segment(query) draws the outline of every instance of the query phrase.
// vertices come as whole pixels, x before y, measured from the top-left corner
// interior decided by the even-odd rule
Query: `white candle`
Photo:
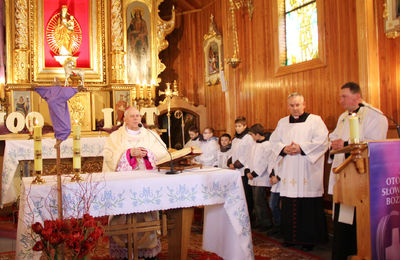
[[[349,119],[350,137],[350,143],[355,144],[359,143],[360,139],[359,123],[359,119],[357,115],[358,114],[353,113],[350,117]]]
[[[74,125],[73,126],[73,168],[76,169],[81,169],[81,164],[80,145],[80,141],[81,129],[80,125],[76,124]]]
[[[37,172],[41,172],[42,170],[42,127],[37,125],[37,122],[35,122],[35,124],[33,128],[34,148],[34,171]]]
[[[102,109],[102,110],[104,117],[104,124],[103,128],[112,128],[112,115],[113,109],[111,108],[106,108]]]

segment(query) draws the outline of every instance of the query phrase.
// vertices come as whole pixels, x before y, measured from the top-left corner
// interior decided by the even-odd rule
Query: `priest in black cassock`
[[[304,98],[301,94],[293,93],[287,99],[290,115],[280,119],[276,128],[270,138],[273,151],[273,157],[276,162],[277,167],[275,167],[276,173],[280,178],[280,192],[282,204],[281,217],[281,229],[284,240],[283,246],[301,245],[303,250],[310,251],[316,243],[327,241],[326,224],[323,209],[323,202],[322,198],[323,192],[324,160],[324,155],[328,148],[328,130],[320,116],[304,112],[305,106]]]

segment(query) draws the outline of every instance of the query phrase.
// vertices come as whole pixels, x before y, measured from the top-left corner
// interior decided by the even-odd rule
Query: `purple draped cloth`
[[[56,86],[50,87],[38,87],[34,89],[43,99],[47,101],[50,115],[53,126],[56,139],[63,141],[67,139],[71,131],[71,123],[69,111],[67,101],[75,95],[78,91],[76,88]]]

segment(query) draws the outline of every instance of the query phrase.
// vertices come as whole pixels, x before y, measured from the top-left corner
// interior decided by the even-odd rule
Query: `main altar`
[[[38,112],[44,117],[44,125],[51,125],[47,104],[33,89],[40,86],[53,86],[56,78],[66,86],[76,87],[82,84],[87,91],[79,93],[69,101],[71,118],[79,123],[86,134],[104,127],[110,127],[122,123],[122,112],[126,107],[135,106],[142,108],[154,108],[158,95],[157,88],[165,84],[158,75],[166,68],[157,55],[169,45],[165,38],[175,27],[175,12],[173,6],[166,21],[159,17],[159,6],[165,0],[132,0],[128,1],[116,0],[109,1],[101,0],[65,0],[61,1],[43,0],[7,0],[5,4],[6,36],[6,74],[0,77],[0,90],[1,108],[4,113],[3,119],[13,112],[19,112],[25,117],[31,112]]]

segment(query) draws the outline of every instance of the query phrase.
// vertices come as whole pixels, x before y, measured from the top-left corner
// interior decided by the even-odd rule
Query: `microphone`
[[[172,155],[169,150],[165,147],[164,146],[164,142],[163,144],[159,139],[159,137],[155,136],[155,134],[150,130],[144,127],[142,123],[139,123],[138,125],[139,127],[144,129],[151,133],[160,144],[165,148],[168,153],[170,157],[170,170],[165,173],[168,174],[178,174],[178,172],[173,169],[173,166]]]
[[[398,123],[392,118],[388,116],[379,110],[366,103],[359,103],[358,105],[361,107],[365,107],[372,110],[377,113],[384,116],[394,123],[397,129],[397,132],[400,139],[400,127]]]

